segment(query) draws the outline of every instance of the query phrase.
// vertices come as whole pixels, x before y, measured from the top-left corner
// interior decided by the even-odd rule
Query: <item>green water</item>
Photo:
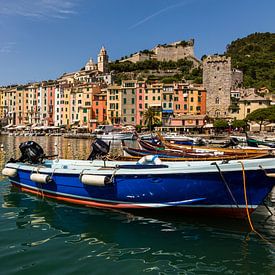
[[[214,219],[210,217],[186,217],[161,215],[155,216],[142,216],[106,210],[78,207],[55,202],[22,193],[11,187],[6,178],[1,177],[0,194],[0,274],[274,274],[275,256],[274,252],[275,230],[275,216],[269,217],[267,211],[262,207],[253,214],[254,227],[266,238],[274,244],[266,242],[250,231],[246,221],[241,221],[226,219]],[[85,158],[89,154],[90,140],[70,140],[59,137],[38,137],[34,139],[40,143],[49,155],[58,150],[61,156],[67,158]],[[29,138],[0,136],[0,142],[4,147],[0,152],[0,162],[1,168],[7,159],[15,155],[19,156],[18,145]]]

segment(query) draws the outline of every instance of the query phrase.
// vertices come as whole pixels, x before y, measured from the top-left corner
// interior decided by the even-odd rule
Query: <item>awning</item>
[[[17,130],[21,130],[26,128],[26,126],[24,125],[19,125],[14,128]]]
[[[162,110],[162,113],[173,113],[173,110]]]
[[[85,125],[81,126],[78,126],[78,130],[79,129],[83,128],[81,129],[87,129],[89,127]]]
[[[213,128],[213,124],[209,123],[210,124],[206,124],[202,127],[205,128]]]
[[[10,124],[3,127],[5,129],[9,128],[13,126],[13,124]]]

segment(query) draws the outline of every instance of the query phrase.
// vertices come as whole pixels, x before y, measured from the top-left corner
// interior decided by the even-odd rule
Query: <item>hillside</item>
[[[201,67],[197,67],[191,60],[181,59],[177,61],[165,61],[149,60],[141,61],[134,63],[128,61],[121,63],[119,61],[113,62],[109,64],[110,70],[114,72],[115,82],[120,83],[122,79],[131,79],[135,78],[141,80],[153,81],[157,80],[166,83],[173,83],[173,81],[182,81],[182,79],[191,80],[197,83],[202,83],[202,71]]]
[[[231,56],[232,62],[232,67],[237,68],[242,70],[244,74],[244,87],[254,87],[258,88],[265,87],[269,88],[271,91],[275,92],[275,33],[266,33],[255,33],[243,38],[235,40],[228,45],[225,54]]]

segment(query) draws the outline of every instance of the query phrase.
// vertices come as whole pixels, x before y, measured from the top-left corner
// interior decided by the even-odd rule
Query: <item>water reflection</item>
[[[7,211],[16,208],[18,211],[14,217],[18,229],[30,232],[40,229],[40,236],[32,238],[21,245],[29,247],[54,244],[55,240],[60,239],[65,243],[76,248],[83,245],[87,248],[78,256],[82,259],[93,257],[99,257],[108,261],[140,260],[144,263],[143,270],[153,271],[155,267],[159,271],[169,270],[173,272],[231,272],[241,271],[245,272],[269,270],[272,265],[272,257],[267,244],[263,244],[256,236],[248,235],[248,227],[242,222],[224,220],[218,224],[210,218],[202,220],[189,219],[181,217],[168,217],[164,215],[151,217],[137,216],[129,214],[103,210],[74,207],[49,201],[38,200],[28,195],[13,190],[8,194],[4,195],[4,202],[3,206]],[[259,263],[259,257],[265,259],[263,264]],[[50,234],[42,234],[49,231],[55,231]],[[257,255],[253,252],[257,250]],[[246,264],[249,259],[249,265]]]
[[[233,220],[190,217],[186,217],[162,214],[146,215],[142,214],[129,214],[97,209],[76,207],[38,198],[19,192],[10,186],[7,180],[2,178],[0,192],[0,202],[2,206],[0,210],[0,241],[1,245],[0,256],[2,270],[16,273],[23,270],[27,272],[37,273],[46,270],[58,273],[85,273],[93,267],[94,272],[104,274],[116,271],[121,274],[139,274],[145,272],[156,274],[172,274],[180,273],[184,274],[232,273],[252,273],[271,274],[274,261],[273,247],[259,239],[256,235],[250,233],[246,222]],[[47,154],[54,154],[57,149],[61,158],[84,159],[89,155],[91,140],[69,140],[61,137],[31,137],[41,145]],[[10,157],[19,157],[19,143],[30,139],[26,137],[14,137],[0,136],[0,143],[5,145],[0,152],[0,164],[1,168]],[[255,227],[269,239],[275,238],[274,227],[275,223],[274,216],[267,219],[267,211],[262,208],[253,217]],[[13,261],[6,261],[7,257],[12,257]],[[114,144],[114,148],[119,148],[120,144]],[[68,270],[68,263],[72,264]]]

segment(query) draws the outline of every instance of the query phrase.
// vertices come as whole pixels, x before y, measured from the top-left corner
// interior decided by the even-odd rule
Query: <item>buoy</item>
[[[58,145],[56,141],[54,144],[54,146],[57,146]]]
[[[110,178],[106,176],[94,175],[82,174],[80,177],[81,182],[86,185],[100,186],[104,186],[110,183]]]
[[[16,177],[17,175],[17,169],[13,168],[4,168],[2,171],[2,175],[10,177]]]
[[[30,175],[30,179],[35,182],[40,183],[50,183],[52,180],[50,176],[46,174],[33,173]]]
[[[1,144],[1,148],[4,148],[4,146],[5,145]]]
[[[149,165],[147,164],[160,165],[162,163],[158,156],[156,155],[147,155],[143,157],[137,162],[137,165]]]

